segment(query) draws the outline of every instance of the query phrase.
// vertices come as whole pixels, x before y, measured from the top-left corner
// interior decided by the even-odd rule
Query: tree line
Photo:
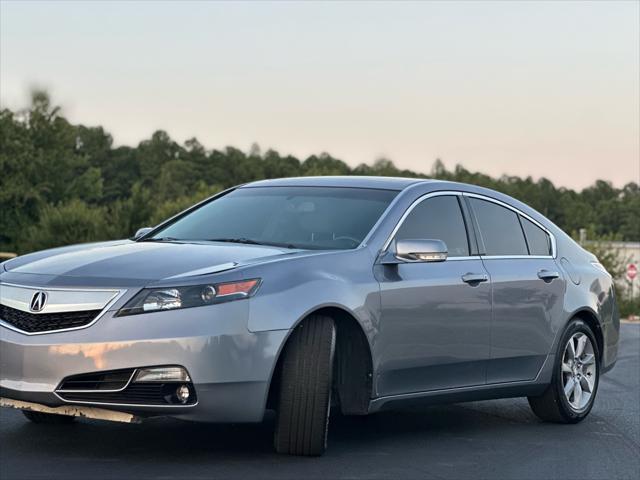
[[[130,237],[138,227],[156,224],[199,200],[231,186],[259,179],[294,176],[321,175],[375,175],[437,178],[481,185],[512,195],[535,208],[570,234],[587,227],[591,236],[640,241],[640,190],[638,184],[631,181],[620,189],[601,179],[581,192],[556,186],[546,178],[536,179],[511,176],[496,178],[470,171],[459,165],[449,171],[438,159],[432,166],[429,174],[399,169],[388,159],[380,159],[370,165],[364,164],[353,167],[325,152],[302,160],[290,155],[283,155],[272,149],[262,152],[256,144],[247,153],[233,147],[208,150],[194,138],[180,144],[163,131],[158,131],[135,147],[125,146],[114,147],[111,135],[102,128],[71,124],[51,101],[46,92],[39,91],[32,94],[31,104],[24,110],[15,111],[5,108],[0,111],[0,250],[21,253],[73,243]]]

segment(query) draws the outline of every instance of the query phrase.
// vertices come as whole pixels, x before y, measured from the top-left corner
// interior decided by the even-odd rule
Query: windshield
[[[215,241],[271,245],[304,249],[352,249],[359,245],[398,192],[377,189],[308,187],[245,187],[233,191],[204,205],[162,229],[143,241],[183,240],[188,241]]]

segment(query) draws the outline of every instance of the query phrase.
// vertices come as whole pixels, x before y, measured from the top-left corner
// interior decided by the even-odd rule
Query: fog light
[[[191,380],[185,369],[181,367],[157,367],[155,368],[147,368],[139,369],[135,377],[134,382],[190,382]]]
[[[186,385],[182,385],[177,388],[176,392],[176,396],[179,401],[183,404],[187,403],[189,399],[190,395],[190,390],[188,386]]]

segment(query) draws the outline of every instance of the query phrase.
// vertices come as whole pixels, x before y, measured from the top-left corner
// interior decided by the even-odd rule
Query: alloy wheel
[[[578,412],[584,410],[589,404],[591,398],[595,390],[598,373],[593,345],[589,337],[580,331],[571,336],[566,345],[563,355],[561,367],[562,371],[562,383],[565,397],[572,408]]]

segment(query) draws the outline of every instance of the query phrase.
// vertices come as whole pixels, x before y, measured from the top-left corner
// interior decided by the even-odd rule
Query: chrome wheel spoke
[[[592,393],[593,391],[594,385],[594,381],[592,376],[584,375],[581,379],[580,384],[583,391],[584,392],[588,393]]]
[[[583,393],[582,388],[579,381],[577,382],[573,382],[575,383],[574,394],[573,392],[574,399],[573,403],[576,408],[581,408],[582,398]]]
[[[563,373],[571,373],[572,371],[571,365],[570,365],[566,362],[562,362],[561,368]]]
[[[588,340],[588,339],[585,335],[581,335],[581,336],[577,338],[577,345],[575,351],[575,356],[576,358],[580,358],[584,352],[586,344]]]
[[[575,386],[576,383],[572,377],[570,377],[564,386],[564,390],[565,394],[570,401],[570,399],[571,395],[574,390]]]
[[[595,356],[592,354],[587,354],[589,353],[585,354],[581,360],[583,365],[588,366],[586,365],[591,365],[595,363]]]
[[[572,337],[568,342],[567,346],[566,351],[570,360],[574,360],[576,356],[576,352],[575,347],[573,342],[574,338]]]

